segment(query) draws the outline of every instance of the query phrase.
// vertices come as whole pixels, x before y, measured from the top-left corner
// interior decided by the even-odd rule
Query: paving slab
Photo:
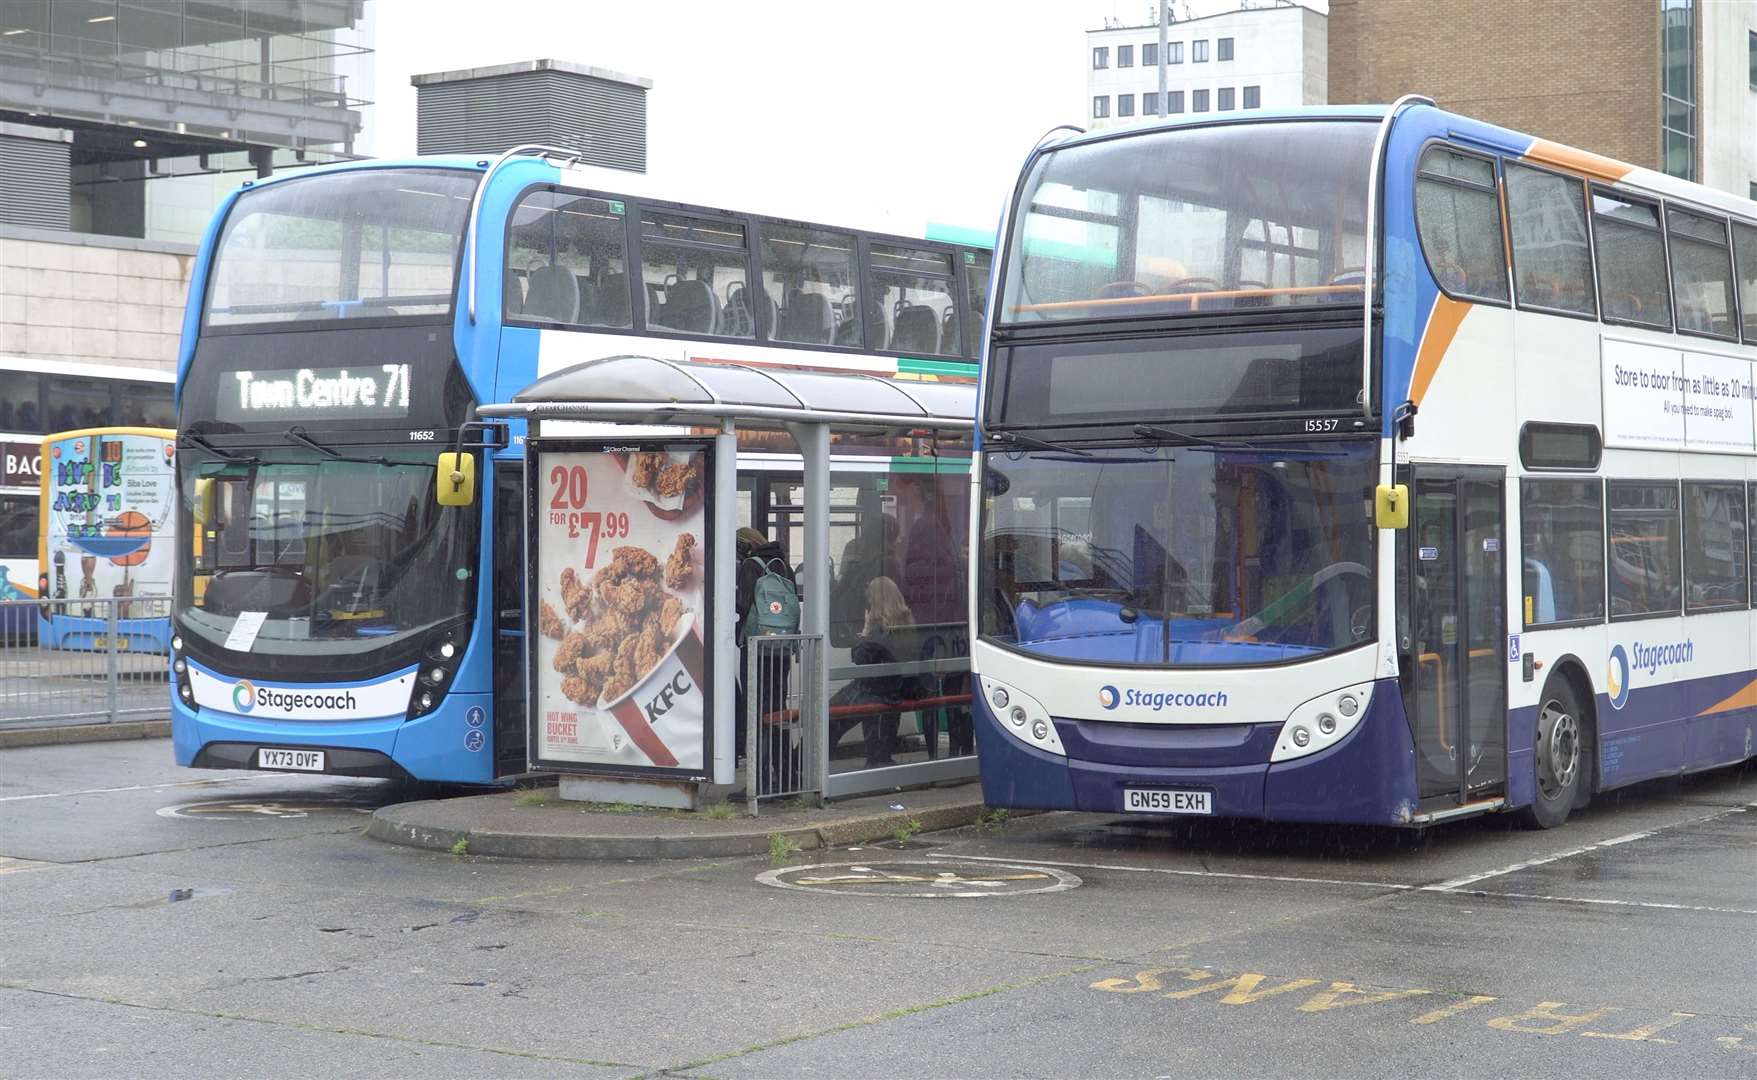
[[[368,825],[367,835],[377,840],[419,848],[528,859],[619,860],[713,858],[768,853],[777,842],[796,852],[894,838],[900,829],[912,834],[975,824],[985,812],[978,783],[974,782],[843,800],[824,806],[765,807],[757,818],[739,810],[733,817],[717,820],[701,812],[655,810],[562,801],[550,792],[508,792],[403,803],[377,809]]]

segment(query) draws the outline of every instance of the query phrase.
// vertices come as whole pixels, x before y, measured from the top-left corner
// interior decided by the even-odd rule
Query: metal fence
[[[41,726],[72,722],[108,722],[130,718],[160,719],[169,717],[168,639],[171,603],[168,598],[92,598],[0,601],[0,727]]]
[[[750,814],[757,815],[759,800],[794,797],[822,791],[822,778],[818,776],[819,742],[826,728],[820,696],[801,693],[805,688],[822,685],[825,641],[821,635],[792,635],[750,636],[743,651],[744,669],[740,689],[746,795]]]

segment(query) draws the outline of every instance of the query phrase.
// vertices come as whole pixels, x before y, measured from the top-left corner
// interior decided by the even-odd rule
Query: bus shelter
[[[771,795],[836,798],[973,776],[976,770],[969,714],[967,529],[975,387],[967,383],[898,380],[862,374],[624,355],[597,359],[544,376],[503,404],[482,407],[483,417],[526,420],[527,582],[525,624],[530,767],[562,773],[563,796],[683,806],[742,786],[752,808]],[[770,526],[754,559],[751,522]],[[763,473],[786,469],[790,483],[762,485]]]

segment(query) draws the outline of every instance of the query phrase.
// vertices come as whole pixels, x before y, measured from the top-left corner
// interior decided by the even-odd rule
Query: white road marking
[[[270,779],[284,779],[287,774],[267,773],[226,778],[208,779],[158,784],[33,794],[0,797],[0,803],[6,802],[77,796],[96,794],[220,785]]]
[[[1735,806],[1707,815],[1656,827],[1649,830],[1627,834],[1546,856],[1520,861],[1498,869],[1461,877],[1423,887],[1424,891],[1447,892],[1458,891],[1478,882],[1555,862],[1610,847],[1648,838],[1673,829],[1700,824],[1733,814],[1746,812],[1750,806]]]
[[[1176,876],[1331,885],[1397,891],[1407,891],[1422,888],[1414,885],[1388,882],[1213,871],[1043,860],[1032,858],[1029,863],[1036,865],[1162,874]],[[929,852],[925,858],[1011,863],[1016,860],[982,856]]]
[[[1035,859],[1029,860],[1036,865],[1188,877],[1325,885],[1391,891],[1428,892],[1493,898],[1757,916],[1757,910],[1663,902],[1478,890],[1467,887],[1481,881],[1595,851],[1649,838],[1662,832],[1757,809],[1757,803],[1726,808],[1712,814],[1623,835],[1546,856],[1517,862],[1501,869],[1427,885],[1347,879],[1200,870]],[[1008,863],[1014,860],[990,856],[929,852],[925,858]]]

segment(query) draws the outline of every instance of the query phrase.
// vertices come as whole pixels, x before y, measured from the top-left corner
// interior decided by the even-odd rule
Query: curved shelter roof
[[[972,429],[977,389],[971,384],[898,380],[858,373],[836,373],[730,363],[680,362],[639,355],[620,355],[588,361],[545,376],[514,395],[511,403],[481,407],[480,415],[505,419],[589,420],[641,424],[697,424],[724,419],[746,427],[778,427],[790,423],[825,423],[840,429]]]

